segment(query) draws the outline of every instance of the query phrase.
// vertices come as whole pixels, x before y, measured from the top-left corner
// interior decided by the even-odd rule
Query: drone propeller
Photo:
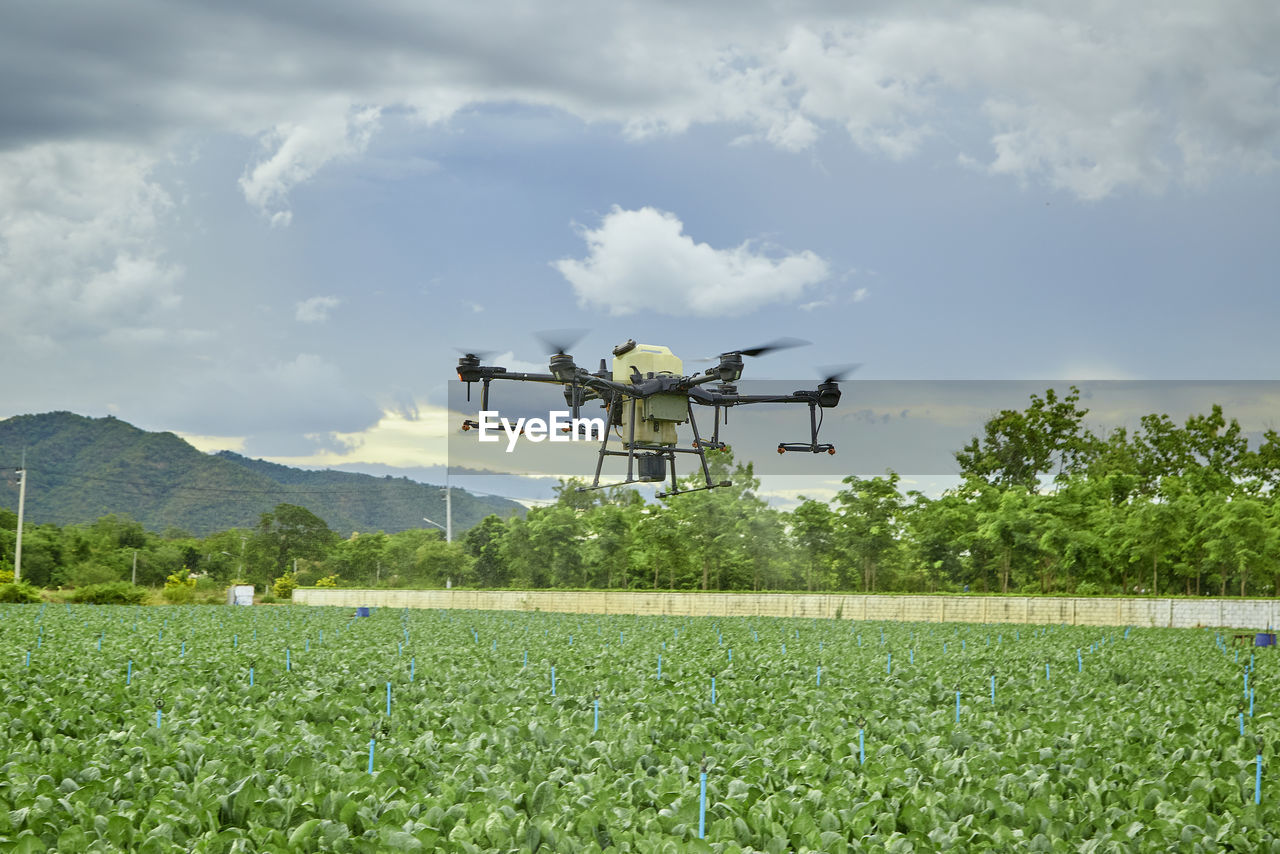
[[[726,356],[743,356],[756,357],[765,355],[771,352],[809,345],[811,342],[801,339],[788,337],[777,339],[761,346],[743,349],[727,351],[716,356],[692,360],[696,362],[703,362],[716,361]]]
[[[583,339],[589,330],[585,329],[559,329],[557,330],[546,330],[535,333],[535,337],[541,342],[548,353],[555,355],[564,355]]]
[[[755,357],[764,355],[770,352],[786,349],[809,345],[811,342],[802,339],[792,338],[781,338],[767,344],[753,348],[736,351],[732,351],[742,355]]]
[[[467,359],[475,359],[479,361],[483,361],[498,351],[467,348],[461,348],[455,347],[454,349],[461,354]]]
[[[823,383],[841,382],[861,368],[862,363],[847,363],[838,365],[818,366],[817,370],[824,376]]]

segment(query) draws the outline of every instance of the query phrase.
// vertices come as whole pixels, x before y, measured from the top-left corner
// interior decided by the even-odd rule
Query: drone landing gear
[[[809,402],[811,430],[811,438],[809,443],[779,443],[777,450],[780,455],[789,451],[815,454],[824,453],[835,455],[835,445],[828,443],[818,443],[818,434],[821,424],[817,414],[817,402]]]
[[[817,454],[824,452],[831,455],[835,455],[835,448],[833,444],[803,443],[779,443],[778,448],[778,453],[782,454],[789,451],[794,452],[804,452]]]
[[[690,448],[643,444],[635,441],[636,407],[638,400],[631,398],[630,429],[625,451],[608,449],[609,431],[605,432],[600,449],[594,478],[591,485],[577,488],[580,492],[635,483],[658,483],[666,479],[669,465],[670,489],[656,494],[660,498],[683,493],[708,490],[731,485],[730,481],[713,482],[706,459],[707,449],[725,449],[727,446],[715,439],[702,439],[699,433],[691,402],[686,402],[688,420],[695,436]],[[699,459],[705,482],[704,486],[681,489],[678,484],[675,463],[677,453],[695,454]],[[600,477],[604,460],[608,456],[624,456],[628,459],[627,480],[612,484],[600,484]]]

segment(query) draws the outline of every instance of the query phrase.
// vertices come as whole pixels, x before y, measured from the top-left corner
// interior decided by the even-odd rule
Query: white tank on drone
[[[688,420],[687,397],[683,394],[653,395],[645,400],[635,400],[636,419],[634,437],[636,444],[657,445],[673,445],[678,443],[676,425]],[[631,384],[638,376],[641,380],[658,376],[683,376],[683,361],[665,346],[642,344],[630,341],[613,349],[612,381]],[[620,432],[625,447],[631,434],[632,399],[623,399]]]

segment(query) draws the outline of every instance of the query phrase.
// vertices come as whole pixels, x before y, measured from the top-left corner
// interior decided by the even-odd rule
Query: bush
[[[165,600],[173,604],[187,604],[193,601],[197,580],[191,577],[188,570],[184,567],[180,572],[174,573],[167,577],[162,594]]]
[[[1075,592],[1077,596],[1097,596],[1102,595],[1103,591],[1101,587],[1096,583],[1087,581],[1079,583],[1076,587]]]
[[[41,602],[41,596],[38,589],[23,582],[13,583],[11,579],[8,583],[0,584],[0,603],[36,603]],[[9,572],[10,580],[13,574]]]
[[[321,578],[316,581],[315,586],[319,588],[335,588],[340,586],[341,579],[336,573],[328,576]]]
[[[127,582],[120,581],[104,584],[91,585],[76,590],[72,597],[72,601],[79,603],[102,604],[131,604],[136,605],[145,603],[148,598],[148,593],[145,588],[137,587]]]
[[[78,588],[98,584],[103,584],[121,580],[121,576],[117,571],[95,563],[85,563],[77,566],[67,573],[65,581],[71,586]]]
[[[12,570],[0,570],[0,584],[8,584],[14,582],[14,574]]]
[[[298,586],[295,576],[291,572],[287,572],[275,580],[271,591],[275,597],[282,599],[287,599],[291,598],[293,590]]]
[[[166,584],[161,594],[164,599],[171,604],[189,604],[193,602],[195,598],[195,591],[194,587],[185,585],[173,587]]]
[[[259,604],[275,604],[278,602],[278,598],[272,593],[268,591],[262,594],[259,598]]]

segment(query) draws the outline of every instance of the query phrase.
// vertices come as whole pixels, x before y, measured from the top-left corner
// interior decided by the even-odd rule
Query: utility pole
[[[133,552],[132,568],[132,572],[131,583],[136,586],[137,553],[136,548]]]
[[[17,470],[19,477],[19,499],[14,564],[14,583],[20,582],[21,577],[21,561],[24,517],[26,476],[25,461],[25,453],[24,451],[22,467]]]
[[[446,474],[445,498],[446,496],[446,543],[452,543],[452,516],[451,493],[451,487],[448,481],[448,477]]]

